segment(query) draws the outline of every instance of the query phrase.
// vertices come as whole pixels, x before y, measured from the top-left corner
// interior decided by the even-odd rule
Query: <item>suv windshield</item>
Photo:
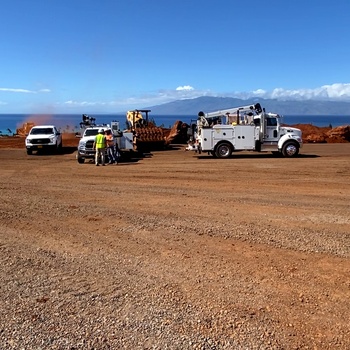
[[[42,134],[49,135],[54,134],[54,130],[51,128],[35,128],[31,130],[30,134],[33,135],[37,135]]]

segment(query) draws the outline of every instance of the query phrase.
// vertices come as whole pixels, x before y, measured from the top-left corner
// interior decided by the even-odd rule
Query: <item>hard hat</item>
[[[98,130],[98,133],[103,133],[104,132],[104,128],[103,130],[102,128]]]

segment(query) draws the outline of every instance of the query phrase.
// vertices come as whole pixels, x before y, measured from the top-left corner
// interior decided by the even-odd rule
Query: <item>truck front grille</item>
[[[32,139],[31,142],[33,144],[38,144],[38,145],[42,144],[46,144],[50,143],[50,139],[48,138],[43,138],[41,139]]]
[[[86,149],[92,149],[93,147],[93,145],[94,141],[90,141],[92,140],[86,142],[86,147],[85,145]]]

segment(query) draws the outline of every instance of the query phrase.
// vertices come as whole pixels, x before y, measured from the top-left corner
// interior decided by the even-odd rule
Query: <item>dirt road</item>
[[[276,158],[269,154],[240,153],[225,161],[184,151],[180,148],[151,154],[144,158],[111,166],[97,167],[88,163],[78,165],[73,148],[65,148],[64,154],[27,156],[24,149],[0,149],[1,177],[0,236],[1,281],[0,306],[0,349],[350,349],[350,144],[306,144],[297,159]]]

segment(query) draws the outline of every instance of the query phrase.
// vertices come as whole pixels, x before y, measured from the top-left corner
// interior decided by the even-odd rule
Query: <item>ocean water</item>
[[[41,114],[35,115],[31,114],[0,114],[0,135],[11,135],[16,132],[17,128],[21,127],[23,123],[31,121],[37,124],[54,124],[62,131],[75,132],[79,130],[79,125],[82,120],[82,114],[61,114],[45,115]],[[350,116],[311,115],[286,115],[282,117],[281,122],[290,125],[299,124],[310,124],[321,127],[327,126],[331,125],[333,127],[345,125],[350,125]],[[178,119],[189,124],[197,119],[197,115],[154,115],[150,115],[150,120],[153,120],[157,126],[161,126],[167,128],[171,128]],[[89,116],[96,118],[96,123],[102,123],[107,124],[114,120],[120,121],[121,129],[126,128],[126,119],[125,114],[97,114]]]

